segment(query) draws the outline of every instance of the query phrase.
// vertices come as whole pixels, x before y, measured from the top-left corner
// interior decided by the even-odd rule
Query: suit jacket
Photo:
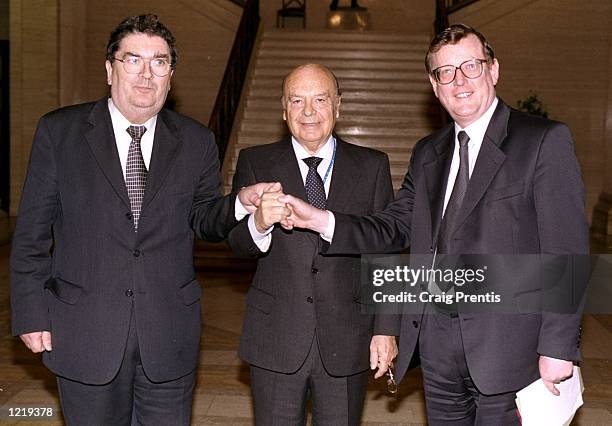
[[[154,381],[166,381],[188,374],[196,367],[200,340],[200,286],[196,280],[193,259],[194,234],[212,240],[223,239],[233,224],[233,196],[221,200],[218,154],[212,133],[196,121],[166,109],[159,112],[138,232],[134,231],[129,200],[118,155],[106,98],[96,102],[63,108],[43,116],[37,127],[14,236],[11,260],[12,331],[14,335],[43,330],[51,330],[53,351],[44,353],[44,363],[56,374],[90,384],[107,383],[114,377],[122,361],[131,315],[137,328],[142,363],[149,378]]]
[[[588,230],[584,206],[584,189],[570,131],[564,124],[532,116],[513,110],[500,101],[489,124],[460,211],[449,254],[588,254]],[[423,139],[415,146],[407,174],[394,202],[385,211],[366,218],[337,213],[334,238],[326,253],[353,253],[360,250],[380,251],[395,250],[410,245],[411,254],[433,254],[442,212],[448,174],[454,146],[454,124],[450,125]],[[521,315],[485,314],[465,314],[460,312],[461,330],[468,367],[475,384],[485,394],[501,393],[522,388],[539,377],[538,354],[569,360],[579,360],[580,312],[570,315],[539,312]],[[421,315],[403,315],[397,376],[402,379],[418,340]],[[531,291],[541,290],[541,283],[532,283]],[[517,294],[525,289],[517,288],[508,290]]]
[[[292,373],[300,368],[310,349],[315,333],[323,362],[327,371],[334,376],[347,376],[367,369],[369,364],[369,344],[373,334],[397,335],[399,331],[398,317],[378,318],[375,326],[374,315],[365,308],[360,285],[360,256],[326,256],[320,254],[320,237],[310,231],[298,229],[289,232],[276,225],[272,233],[272,241],[268,252],[262,253],[252,240],[246,219],[232,230],[229,237],[230,244],[237,254],[258,258],[257,270],[247,296],[247,304],[240,346],[240,355],[243,360],[259,367],[283,373]],[[387,156],[381,152],[347,143],[337,138],[337,147],[327,204],[328,208],[343,212],[362,215],[384,208],[392,199],[393,193]],[[233,184],[235,188],[263,181],[280,181],[285,192],[307,200],[303,181],[290,138],[277,143],[245,149],[240,152]]]

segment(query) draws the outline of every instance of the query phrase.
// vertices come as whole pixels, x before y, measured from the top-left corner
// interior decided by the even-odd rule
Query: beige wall
[[[101,1],[89,0],[87,4],[87,39],[86,43],[87,73],[88,77],[85,93],[87,99],[95,99],[105,95],[107,91],[104,64],[107,41],[111,30],[126,16],[149,12],[157,14],[164,24],[170,28],[176,38],[179,58],[173,78],[170,96],[176,103],[177,110],[205,123],[208,121],[225,68],[242,11],[239,7],[226,0],[177,0],[173,1],[161,0],[109,0]]]
[[[178,66],[173,78],[171,97],[176,103],[176,109],[206,124],[212,110],[242,12],[241,8],[226,0],[27,0],[10,0],[11,84],[11,216],[16,214],[35,127],[41,115],[60,106],[98,99],[108,94],[104,67],[106,43],[111,30],[126,16],[150,12],[157,14],[176,36],[179,55]]]
[[[482,31],[492,43],[500,63],[500,80],[497,93],[508,103],[515,107],[518,99],[524,99],[531,90],[536,91],[547,108],[550,118],[566,122],[570,127],[575,137],[577,154],[581,164],[587,189],[587,211],[589,215],[602,189],[605,169],[604,142],[605,122],[609,94],[611,41],[612,3],[608,0],[525,0],[482,0],[451,16],[451,22],[464,22]]]
[[[37,121],[43,114],[57,107],[59,103],[58,76],[58,0],[29,0],[25,2],[18,0],[10,0],[10,65],[11,151],[10,155],[11,165],[11,199],[10,214],[15,215],[25,175],[32,139]]]

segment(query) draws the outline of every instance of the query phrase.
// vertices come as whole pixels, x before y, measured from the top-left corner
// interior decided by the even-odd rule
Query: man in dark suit
[[[107,49],[106,71],[111,96],[99,101],[60,109],[43,116],[36,131],[13,242],[11,261],[11,291],[12,329],[33,352],[43,352],[43,362],[56,374],[64,418],[68,425],[189,425],[200,339],[200,286],[196,280],[193,262],[193,235],[210,240],[222,240],[237,222],[234,209],[236,195],[221,198],[217,147],[210,131],[196,121],[163,108],[176,62],[175,38],[154,14],[126,18],[111,34]],[[243,190],[238,197],[247,208],[253,192]]]
[[[358,256],[324,256],[320,254],[320,238],[308,230],[286,231],[273,224],[287,215],[287,208],[277,200],[281,192],[263,194],[258,211],[231,230],[229,242],[237,254],[258,258],[257,271],[247,296],[247,306],[241,339],[240,357],[251,365],[251,384],[257,425],[304,425],[306,420],[305,408],[309,395],[312,401],[314,425],[358,425],[360,420],[368,376],[368,366],[379,369],[375,377],[383,375],[396,354],[395,336],[399,330],[398,317],[377,317],[366,311],[360,288],[360,260]],[[309,64],[295,68],[283,81],[283,115],[292,136],[276,143],[245,149],[240,152],[233,184],[237,188],[272,179],[281,183],[284,189],[320,208],[327,207],[341,212],[363,215],[383,208],[393,199],[388,157],[380,152],[350,144],[332,134],[341,102],[337,80],[331,71],[321,65]]]
[[[278,201],[289,202],[294,213],[283,225],[305,227],[319,232],[332,243],[322,251],[329,254],[395,250],[410,245],[411,254],[430,256],[486,254],[493,255],[523,255],[527,254],[578,255],[588,253],[588,230],[584,207],[584,189],[570,131],[564,124],[532,116],[513,110],[495,96],[500,67],[492,48],[482,34],[466,25],[452,25],[433,39],[426,58],[426,65],[433,91],[455,122],[422,140],[414,148],[407,174],[395,201],[383,211],[366,217],[316,210],[292,196],[281,197]],[[403,316],[401,329],[397,376],[401,378],[405,373],[418,340],[429,424],[482,425],[519,424],[514,401],[515,392],[540,377],[552,394],[559,394],[554,385],[572,374],[573,361],[579,361],[580,301],[579,296],[574,311],[530,311],[524,314],[478,313],[461,311],[456,304],[447,310],[429,302],[421,312]],[[503,290],[520,301],[525,263],[506,276]],[[547,292],[544,282],[527,280],[532,294]]]

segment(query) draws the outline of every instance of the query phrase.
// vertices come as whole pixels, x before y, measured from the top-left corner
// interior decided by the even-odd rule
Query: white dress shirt
[[[491,105],[483,115],[474,122],[463,129],[455,122],[455,145],[449,173],[444,202],[444,213],[454,185],[458,171],[459,165],[459,143],[457,137],[459,131],[464,130],[470,138],[468,143],[469,165],[469,176],[471,177],[487,128],[498,103],[498,98],[496,97]],[[329,219],[327,228],[324,233],[320,234],[322,238],[331,243],[335,229],[335,217],[332,212],[328,211]]]
[[[323,181],[326,195],[328,197],[330,187],[331,179],[333,172],[333,165],[332,163],[335,152],[336,141],[334,137],[330,136],[323,146],[319,150],[318,152],[312,155],[292,136],[292,145],[295,155],[298,160],[298,164],[304,186],[309,168],[302,159],[314,156],[322,158],[322,162],[318,165],[317,170]],[[266,252],[269,248],[272,238],[271,233],[274,227],[271,227],[263,233],[260,233],[255,226],[254,215],[251,215],[248,220],[248,225],[250,233],[255,243],[262,252]]]
[[[448,180],[446,188],[444,203],[443,215],[450,198],[458,172],[460,162],[459,153],[459,144],[457,136],[460,131],[465,131],[469,137],[468,147],[469,165],[469,176],[471,177],[487,128],[498,103],[498,99],[496,97],[491,105],[483,115],[475,121],[463,129],[455,122],[455,139],[453,155],[449,171]]]
[[[114,104],[110,97],[108,103],[109,110],[118,153],[125,181],[126,177],[126,167],[129,148],[132,139],[127,130],[129,126],[133,125],[119,110]],[[143,124],[147,129],[141,139],[141,149],[146,168],[149,170],[153,146],[157,117],[157,113]],[[249,213],[236,196],[235,207],[235,218],[239,221]]]
[[[128,120],[123,115],[114,104],[110,97],[108,100],[108,106],[110,114],[118,153],[125,180],[126,178],[126,167],[129,148],[132,138],[127,131],[128,127],[134,125]],[[140,141],[141,149],[146,168],[149,169],[157,118],[157,114],[142,124],[147,129]]]

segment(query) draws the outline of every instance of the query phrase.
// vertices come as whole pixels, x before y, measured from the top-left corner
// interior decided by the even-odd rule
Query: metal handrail
[[[434,26],[435,33],[437,34],[449,26],[448,15],[457,11],[479,0],[436,0],[436,16]]]
[[[259,10],[259,0],[246,0],[243,13],[233,45],[210,119],[208,125],[215,135],[218,148],[220,161],[223,161],[232,129],[242,90],[246,76],[260,21]]]

